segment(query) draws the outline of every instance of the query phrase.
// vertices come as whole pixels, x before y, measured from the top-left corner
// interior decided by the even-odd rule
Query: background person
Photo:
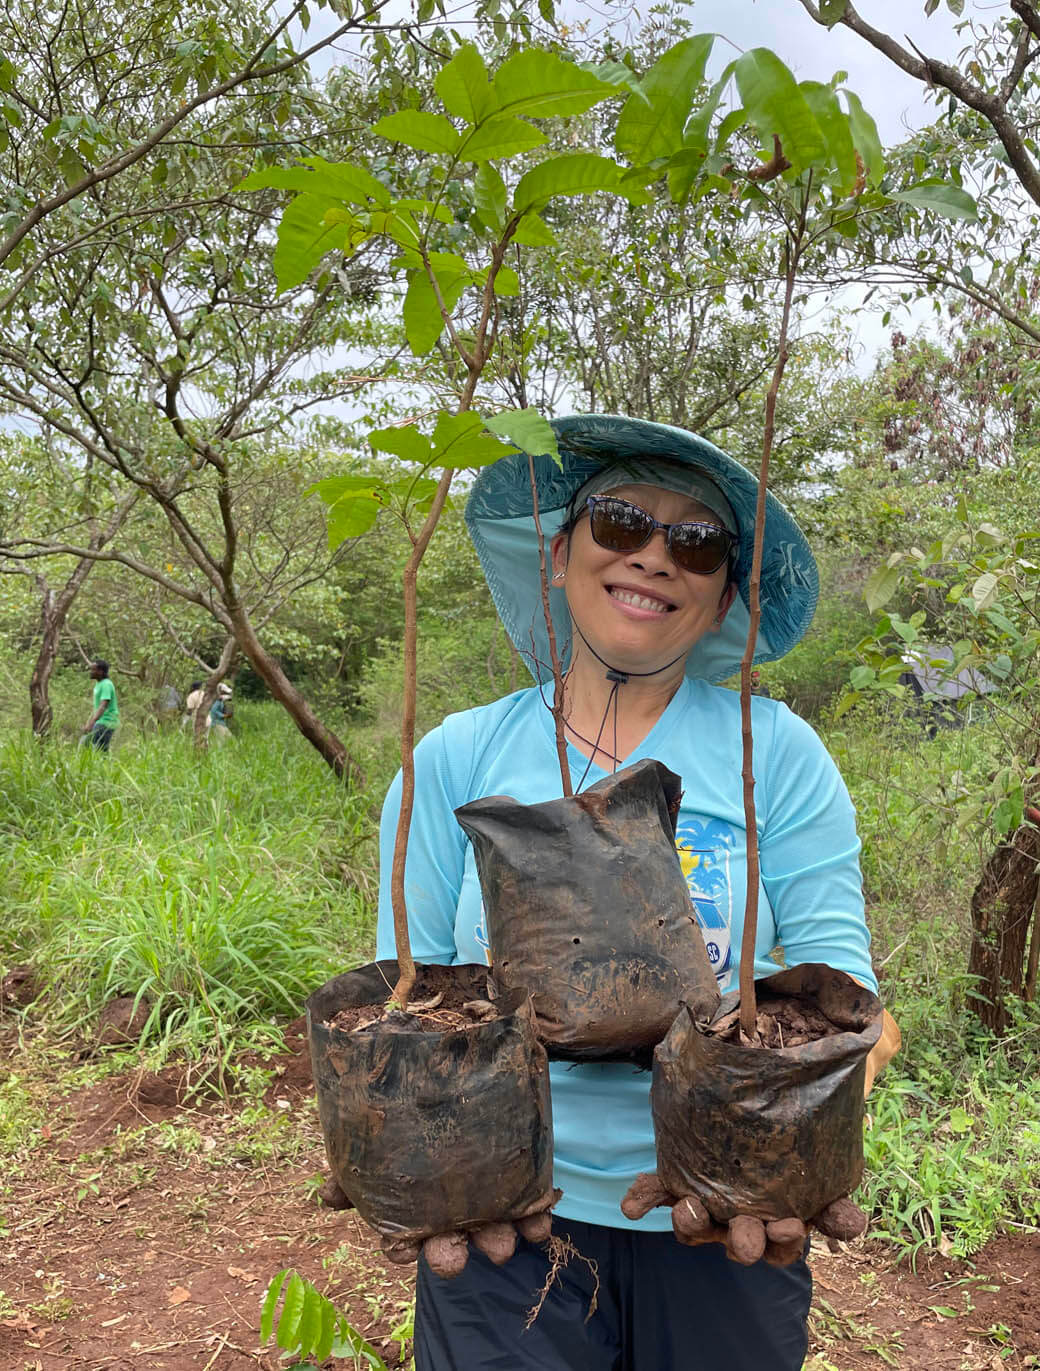
[[[713,684],[734,675],[743,653],[757,483],[747,470],[704,440],[668,426],[612,416],[580,416],[555,422],[564,467],[535,458],[539,508],[551,549],[551,608],[566,664],[564,700],[570,770],[576,790],[642,758],[657,758],[683,778],[676,846],[721,990],[736,985],[747,868],[741,774],[740,697]],[[629,1222],[619,1204],[637,1173],[657,1170],[647,1074],[625,1063],[551,1064],[556,1183],[563,1191],[552,1227],[597,1268],[573,1258],[559,1273],[530,1331],[524,1321],[550,1270],[546,1250],[520,1240],[516,1256],[499,1269],[473,1248],[463,1274],[450,1282],[434,1277],[419,1258],[414,1347],[418,1371],[799,1371],[806,1354],[811,1282],[807,1264],[738,1266],[717,1243],[688,1248],[675,1240],[667,1208]],[[471,846],[454,818],[454,808],[479,797],[504,793],[531,805],[562,794],[552,718],[545,702],[553,696],[526,456],[517,454],[481,471],[467,500],[466,519],[501,620],[541,685],[448,718],[417,745],[415,807],[406,868],[406,896],[414,954],[419,962],[472,963],[490,959],[482,899]],[[772,974],[771,950],[782,943],[788,965],[822,960],[873,987],[852,804],[833,762],[812,729],[777,700],[752,700],[761,862],[756,972]],[[817,594],[816,564],[802,534],[778,501],[768,496],[758,656],[779,658],[799,640],[811,621]],[[394,957],[389,881],[401,790],[398,776],[383,805],[378,958]]]
[[[208,735],[214,742],[223,743],[230,739],[232,735],[227,723],[232,695],[232,688],[222,681],[217,687],[217,694],[211,706],[207,720]]]
[[[120,718],[115,688],[109,674],[109,663],[103,659],[95,659],[89,669],[90,678],[95,682],[93,693],[94,712],[82,730],[82,738],[98,750],[109,752],[112,738]]]
[[[204,683],[200,681],[192,681],[185,702],[185,712],[182,718],[182,727],[187,728],[194,726],[196,714],[203,701],[204,693]]]

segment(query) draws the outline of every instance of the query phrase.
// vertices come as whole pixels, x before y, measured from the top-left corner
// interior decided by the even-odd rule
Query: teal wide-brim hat
[[[739,546],[733,574],[739,590],[720,630],[703,636],[693,647],[686,664],[686,676],[713,682],[725,680],[738,671],[747,639],[749,588],[758,484],[756,478],[742,465],[703,438],[670,425],[614,415],[577,415],[553,421],[563,469],[548,455],[534,456],[535,482],[548,563],[550,540],[563,524],[573,495],[604,466],[628,459],[675,462],[704,472],[726,495],[738,524]],[[538,683],[551,680],[550,654],[543,612],[537,536],[534,521],[528,454],[518,452],[480,470],[466,504],[466,522],[502,623]],[[767,493],[760,597],[762,610],[754,663],[779,659],[800,640],[812,620],[818,596],[818,573],[813,553],[796,523],[776,498]],[[550,605],[557,641],[565,658],[572,631],[564,589],[550,585]]]

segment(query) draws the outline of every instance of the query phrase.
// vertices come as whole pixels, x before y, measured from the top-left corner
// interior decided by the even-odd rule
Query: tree
[[[292,589],[321,574],[327,563],[316,518],[308,512],[314,536],[282,551],[276,574],[253,559],[250,519],[260,518],[269,540],[290,535],[298,514],[283,515],[261,496],[260,467],[293,416],[357,388],[340,370],[313,366],[351,336],[352,314],[322,309],[329,284],[295,292],[275,306],[269,297],[271,238],[263,206],[239,207],[227,192],[259,153],[346,133],[304,79],[303,56],[287,46],[285,22],[266,33],[261,12],[238,9],[232,28],[204,0],[176,12],[181,43],[169,43],[151,8],[105,16],[101,27],[69,24],[57,12],[17,10],[14,23],[17,82],[9,71],[8,114],[20,118],[3,154],[3,180],[34,205],[9,229],[0,257],[18,276],[1,301],[7,324],[0,345],[0,403],[39,430],[72,482],[98,472],[158,506],[196,583],[183,580],[127,551],[67,537],[23,539],[5,550],[25,560],[60,553],[86,561],[115,560],[199,606],[229,632],[310,741],[338,772],[350,766],[345,746],[324,725],[263,644],[257,626]],[[197,88],[171,116],[155,115],[191,85]],[[78,570],[67,584],[64,609],[86,574]],[[379,6],[344,26],[363,30]]]

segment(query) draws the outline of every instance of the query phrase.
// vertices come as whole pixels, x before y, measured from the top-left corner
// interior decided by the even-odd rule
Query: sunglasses
[[[612,496],[589,496],[586,503],[590,516],[590,529],[595,543],[608,550],[624,553],[634,552],[647,545],[657,530],[665,532],[667,548],[676,565],[683,570],[703,575],[712,575],[725,563],[737,545],[738,537],[721,526],[707,522],[689,521],[667,524],[658,521],[647,511],[627,500]]]

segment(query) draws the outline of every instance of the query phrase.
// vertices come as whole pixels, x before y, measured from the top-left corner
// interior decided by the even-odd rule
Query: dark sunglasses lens
[[[685,570],[701,574],[712,574],[725,562],[731,546],[731,539],[725,530],[695,523],[681,523],[673,526],[670,535],[669,547],[675,563]]]
[[[653,529],[653,520],[647,513],[636,506],[621,500],[601,499],[590,506],[590,526],[593,538],[601,546],[614,551],[630,551],[638,549],[646,543]]]

